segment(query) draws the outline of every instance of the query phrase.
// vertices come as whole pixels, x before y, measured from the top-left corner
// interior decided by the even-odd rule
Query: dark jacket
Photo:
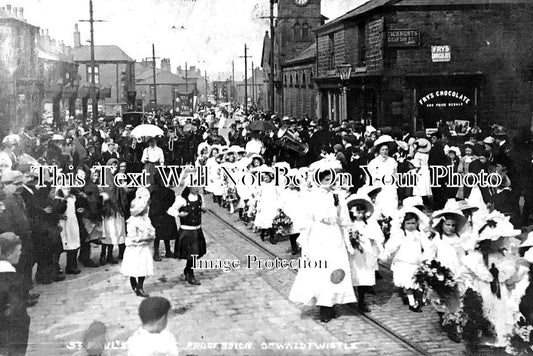
[[[27,313],[21,276],[12,272],[0,272],[0,354],[17,356],[20,355],[25,355],[27,347],[30,322],[30,319]]]

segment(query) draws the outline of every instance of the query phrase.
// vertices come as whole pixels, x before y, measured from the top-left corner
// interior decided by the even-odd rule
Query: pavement
[[[194,272],[203,285],[192,286],[178,279],[184,267],[184,261],[164,259],[155,264],[155,275],[146,278],[145,289],[148,293],[165,297],[171,301],[168,329],[175,335],[181,355],[413,355],[413,351],[366,319],[346,308],[338,308],[339,317],[324,325],[318,319],[318,308],[297,305],[289,301],[288,297],[295,275],[291,270],[277,269],[237,269],[226,272],[220,269],[202,270]],[[79,351],[85,332],[94,320],[102,321],[107,327],[107,349],[104,355],[126,355],[126,340],[140,325],[137,309],[141,299],[131,291],[128,278],[119,273],[120,265],[108,266],[98,268],[84,268],[78,276],[67,276],[67,280],[49,285],[36,285],[33,291],[41,293],[39,303],[29,310],[31,321],[29,345],[27,355],[73,355]],[[439,329],[437,314],[428,307],[420,314],[410,312],[395,294],[390,282],[391,276],[384,270],[385,280],[378,285],[376,297],[370,297],[372,317],[434,355],[458,355],[464,352],[462,345],[451,343]],[[261,259],[272,258],[256,246],[248,242],[209,213],[203,216],[203,227],[207,242],[207,255],[201,260],[237,260],[243,265],[247,255],[255,255]],[[259,237],[239,221],[236,214],[230,216],[223,209],[209,205],[235,227],[260,241]],[[281,258],[289,258],[288,241],[275,244],[263,243]],[[94,247],[93,258],[98,257],[98,248]]]

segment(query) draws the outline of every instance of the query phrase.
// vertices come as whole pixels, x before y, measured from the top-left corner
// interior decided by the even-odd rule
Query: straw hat
[[[136,197],[136,198],[132,200],[131,204],[130,211],[131,216],[136,216],[140,214],[147,208],[149,199],[146,198],[141,196],[142,197]]]
[[[248,156],[253,162],[253,159],[259,159],[261,161],[261,165],[265,164],[264,163],[264,159],[261,155],[257,154],[251,154]]]
[[[209,154],[210,152],[210,145],[206,142],[202,142],[198,145],[197,152],[197,153],[199,156],[204,149],[208,149]]]
[[[424,205],[422,197],[418,196],[411,196],[413,197],[408,197],[403,200],[402,203],[403,208],[415,208],[418,210],[424,210],[428,209]]]
[[[309,167],[310,171],[316,172],[314,171],[320,170],[324,171],[330,169],[337,171],[341,171],[342,170],[342,166],[339,160],[337,160],[334,154],[327,154],[320,160],[312,163]]]
[[[424,153],[429,153],[431,149],[431,145],[430,141],[425,138],[419,138],[414,142],[416,148],[417,146],[417,152]]]
[[[402,223],[404,218],[407,213],[411,213],[416,215],[420,224],[425,226],[429,225],[429,217],[420,210],[417,208],[413,206],[404,206],[403,208],[399,210],[398,215],[400,224]]]
[[[463,200],[455,201],[455,199],[451,199],[450,198],[446,204],[446,205],[451,204],[456,204],[453,206],[456,206],[459,210],[464,211],[470,210],[472,212],[479,210],[479,207],[473,206],[466,200]],[[450,201],[454,200],[454,203]]]
[[[461,211],[457,208],[452,208],[448,207],[443,209],[434,212],[432,217],[433,221],[433,227],[435,227],[442,221],[443,221],[445,216],[451,215],[456,220],[457,224],[457,231],[461,231],[466,223],[466,218]]]
[[[386,144],[389,148],[389,149],[393,148],[396,144],[393,138],[389,135],[383,135],[379,137],[378,137],[374,143],[373,148],[374,150],[383,145],[384,144]]]
[[[19,144],[20,142],[20,138],[18,135],[14,134],[10,134],[10,135],[5,136],[2,141],[3,144],[8,145],[12,145]]]
[[[486,223],[479,229],[479,233],[475,241],[480,241],[487,240],[496,241],[501,238],[510,237],[514,237],[520,235],[521,231],[514,229],[513,224],[509,221],[509,217],[497,211],[492,211],[485,219]]]
[[[380,193],[382,189],[382,187],[371,185],[366,185],[359,188],[356,194],[361,195],[365,195],[369,197],[372,197],[372,195],[376,195]]]
[[[357,205],[363,205],[365,208],[367,216],[371,216],[372,215],[374,211],[374,207],[369,198],[365,195],[353,194],[347,198],[346,203],[349,211],[350,211]]]
[[[529,232],[527,238],[520,246],[521,247],[533,247],[533,231],[531,232]]]

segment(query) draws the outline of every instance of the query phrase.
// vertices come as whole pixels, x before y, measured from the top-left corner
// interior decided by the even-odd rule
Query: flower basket
[[[277,234],[282,236],[286,236],[290,234],[293,223],[290,217],[285,214],[282,209],[278,209],[278,213],[274,219],[273,220],[272,226]]]

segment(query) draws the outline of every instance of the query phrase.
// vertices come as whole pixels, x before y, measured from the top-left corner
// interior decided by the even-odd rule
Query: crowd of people
[[[291,254],[312,261],[327,261],[327,268],[300,268],[290,294],[292,301],[320,306],[320,321],[327,322],[335,317],[334,304],[358,303],[360,312],[370,312],[366,299],[379,277],[379,262],[390,261],[395,283],[410,311],[417,312],[430,301],[437,309],[444,328],[453,341],[467,340],[473,345],[479,342],[479,335],[491,336],[496,346],[519,347],[510,341],[533,322],[529,284],[532,238],[522,243],[519,229],[529,225],[533,206],[533,184],[529,178],[533,170],[530,134],[520,134],[510,140],[503,127],[474,128],[459,140],[449,134],[445,122],[429,136],[424,132],[411,132],[407,125],[398,129],[366,127],[352,120],[340,123],[272,116],[259,112],[248,115],[238,109],[229,113],[206,110],[192,118],[174,118],[167,113],[149,115],[144,122],[161,127],[163,135],[146,139],[132,134],[134,127],[118,117],[112,121],[101,120],[96,124],[72,119],[53,128],[46,125],[29,127],[4,137],[0,160],[2,189],[0,199],[0,254],[6,266],[1,272],[16,272],[2,288],[19,290],[20,312],[36,304],[40,295],[30,292],[33,285],[33,265],[38,264],[34,282],[46,285],[64,280],[66,274],[80,274],[78,263],[90,269],[122,262],[121,272],[129,277],[134,294],[145,298],[144,279],[154,273],[154,262],[161,262],[160,243],[164,242],[164,257],[187,260],[182,279],[192,285],[200,285],[192,267],[192,255],[201,257],[207,253],[200,219],[207,206],[202,193],[211,194],[213,202],[235,214],[262,238],[274,244],[289,239]],[[205,168],[209,175],[204,190],[178,182],[166,184],[156,167],[164,165],[193,165]],[[435,175],[435,167],[451,167],[461,177],[493,173],[498,184],[450,185],[446,175]],[[54,187],[51,173],[39,184],[42,177],[32,167],[41,165],[56,166],[62,174],[82,177],[83,185]],[[114,175],[144,171],[149,172],[149,187],[117,186]],[[413,184],[398,185],[398,180],[384,178],[415,175]],[[90,255],[94,243],[100,247],[99,259]],[[245,176],[259,177],[259,184],[248,184]],[[281,171],[289,184],[280,185],[277,176]],[[111,166],[109,174],[103,175],[98,165]],[[342,173],[347,173],[351,184],[341,184]],[[218,133],[229,122],[227,138]],[[24,344],[6,335],[5,343]],[[66,253],[66,266],[60,266],[61,254]],[[474,320],[473,315],[483,315],[483,320]]]

